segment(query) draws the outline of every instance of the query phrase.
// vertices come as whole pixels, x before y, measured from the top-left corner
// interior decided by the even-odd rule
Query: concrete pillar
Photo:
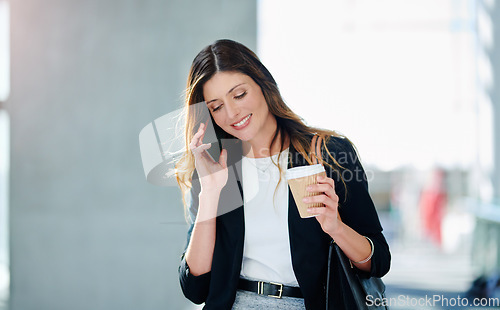
[[[500,201],[500,2],[496,1],[484,1],[484,2],[493,4],[486,5],[485,9],[489,14],[492,25],[493,37],[492,47],[486,50],[489,58],[491,65],[493,79],[491,88],[489,90],[489,95],[492,103],[494,114],[494,175],[493,179],[494,193],[494,198],[498,204]]]
[[[182,0],[114,0],[110,1],[90,0],[11,1],[11,93],[6,105],[11,119],[10,238],[11,286],[11,310],[190,309],[191,305],[183,297],[178,284],[177,269],[180,254],[185,244],[186,231],[179,190],[175,188],[160,188],[146,183],[140,156],[138,138],[140,130],[152,120],[181,106],[181,99],[190,63],[201,48],[220,38],[232,38],[256,49],[256,1],[210,0],[206,1]]]
[[[483,0],[477,2],[478,34],[478,62],[479,92],[484,93],[491,104],[493,116],[493,157],[493,166],[491,178],[493,200],[478,206],[476,225],[472,253],[474,265],[478,275],[488,275],[500,269],[500,145],[500,5],[499,1]]]

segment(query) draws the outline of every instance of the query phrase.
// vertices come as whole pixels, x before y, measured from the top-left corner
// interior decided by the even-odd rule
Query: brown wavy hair
[[[339,164],[328,150],[326,146],[331,136],[346,138],[335,131],[307,126],[302,119],[287,106],[282,98],[276,82],[269,71],[260,61],[256,54],[245,46],[235,41],[225,39],[216,41],[212,44],[205,47],[195,58],[190,69],[185,94],[185,141],[186,151],[176,165],[176,173],[177,181],[181,189],[185,212],[187,211],[185,196],[191,187],[191,179],[195,168],[194,157],[190,151],[188,146],[194,134],[195,116],[190,106],[204,101],[203,85],[218,72],[240,72],[252,78],[260,87],[267,103],[269,111],[276,117],[277,127],[269,148],[275,144],[278,136],[282,137],[280,151],[284,151],[286,136],[295,150],[302,154],[309,164],[313,163],[309,152],[311,144],[310,135],[316,135],[322,138],[322,145],[334,164],[333,166],[317,157],[319,161],[326,164],[336,171],[343,167]],[[215,132],[220,139],[236,138],[222,130],[217,124],[213,122]],[[276,164],[280,170],[281,176],[281,168]],[[345,188],[345,183],[341,177],[343,183]]]

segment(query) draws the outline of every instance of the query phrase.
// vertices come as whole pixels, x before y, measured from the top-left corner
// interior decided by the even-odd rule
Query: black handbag
[[[327,276],[326,299],[326,309],[328,310],[328,303],[330,274],[331,268],[330,264],[332,259],[332,252],[335,251],[340,265],[338,270],[342,270],[347,280],[346,286],[341,280],[340,282],[342,291],[351,290],[355,302],[357,310],[389,309],[387,305],[387,299],[385,295],[385,285],[381,279],[376,277],[365,277],[357,273],[353,268],[349,260],[336,243],[332,240],[330,244]]]

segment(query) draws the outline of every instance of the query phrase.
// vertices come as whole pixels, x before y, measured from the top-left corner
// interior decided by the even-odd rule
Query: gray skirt
[[[282,297],[281,299],[260,295],[256,293],[242,290],[238,290],[236,294],[236,298],[232,308],[234,310],[250,310],[254,309],[259,310],[265,309],[278,310],[305,310],[304,299],[302,298],[286,297]]]

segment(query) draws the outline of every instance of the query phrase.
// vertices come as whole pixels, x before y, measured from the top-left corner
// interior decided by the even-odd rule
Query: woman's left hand
[[[323,231],[333,237],[341,226],[341,222],[338,216],[338,205],[339,199],[335,191],[335,185],[334,180],[325,176],[317,176],[317,184],[311,185],[305,189],[309,192],[318,192],[321,194],[309,197],[305,197],[303,201],[308,204],[315,203],[322,203],[324,207],[319,207],[309,208],[308,211],[312,214],[319,214],[315,217],[321,226]]]

